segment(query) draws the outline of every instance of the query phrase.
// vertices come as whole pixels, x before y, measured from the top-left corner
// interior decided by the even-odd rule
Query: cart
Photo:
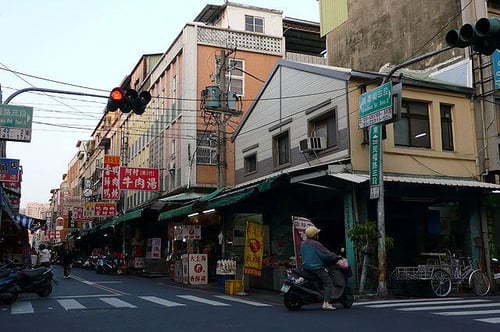
[[[406,266],[396,267],[391,274],[392,279],[399,281],[429,281],[431,289],[436,296],[441,297],[445,297],[449,295],[453,287],[457,288],[465,284],[478,296],[483,296],[489,293],[491,285],[487,274],[479,269],[474,267],[469,256],[467,259],[456,253],[452,255],[449,250],[445,249],[440,252],[425,252],[420,255],[427,257],[426,264],[415,266]]]

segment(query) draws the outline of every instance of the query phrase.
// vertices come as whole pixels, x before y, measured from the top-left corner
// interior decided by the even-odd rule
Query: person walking
[[[47,249],[45,243],[44,245],[43,243],[39,245],[39,249],[37,257],[37,266],[51,267],[50,266],[51,254],[49,250]]]
[[[65,279],[70,278],[72,267],[72,263],[74,256],[74,252],[69,242],[66,242],[63,247],[63,249],[61,255],[61,259],[64,270],[64,277]]]
[[[322,308],[324,310],[335,310],[336,308],[329,303],[331,295],[333,294],[333,282],[325,268],[327,264],[334,264],[342,258],[331,252],[317,240],[320,229],[313,226],[308,226],[304,232],[307,238],[301,244],[301,252],[303,268],[316,275],[322,282],[324,293]]]

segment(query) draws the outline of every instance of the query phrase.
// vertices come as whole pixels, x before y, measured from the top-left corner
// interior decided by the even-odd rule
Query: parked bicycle
[[[457,288],[463,285],[470,288],[475,295],[482,296],[486,295],[490,290],[491,284],[487,273],[475,267],[470,257],[465,258],[458,253],[452,254],[447,248],[440,252],[422,253],[420,254],[428,257],[426,264],[410,267],[404,266],[395,268],[391,275],[396,280],[426,280],[430,281],[430,286],[435,295],[439,297],[445,297],[449,295],[453,287]]]

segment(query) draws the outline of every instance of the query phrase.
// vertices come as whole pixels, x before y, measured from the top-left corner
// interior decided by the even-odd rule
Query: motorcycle
[[[97,260],[96,269],[96,273],[101,274],[111,274],[115,273],[118,274],[122,274],[122,271],[120,267],[120,263],[118,259],[110,256],[100,256]]]
[[[285,270],[286,277],[280,291],[284,297],[284,304],[287,309],[291,311],[297,311],[304,305],[319,303],[323,303],[323,287],[320,279],[314,274],[305,270],[297,268]],[[333,292],[330,303],[339,303],[345,308],[351,308],[354,302],[354,297],[351,289],[348,283],[348,279],[353,275],[350,267],[340,269],[337,265],[326,267],[334,285]]]
[[[498,287],[499,285],[500,287],[500,261],[498,258],[492,257],[490,262],[492,273],[493,271],[493,278]]]
[[[15,266],[13,262],[9,262],[6,267],[11,270],[11,272],[17,274],[14,285],[19,293],[34,293],[41,297],[48,297],[52,292],[52,282],[57,286],[57,281],[53,277],[53,270],[52,266],[46,267],[41,267],[29,269],[27,268],[19,268]]]
[[[0,303],[8,304],[12,304],[17,300],[19,296],[19,292],[16,285],[17,272],[13,271],[13,270],[6,266],[2,266],[0,269]]]

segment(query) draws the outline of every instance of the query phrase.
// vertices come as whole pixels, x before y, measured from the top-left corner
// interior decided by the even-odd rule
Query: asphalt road
[[[170,331],[253,331],[306,331],[310,329],[321,331],[455,331],[500,331],[500,296],[476,297],[462,297],[402,299],[359,301],[350,309],[339,308],[332,312],[322,311],[319,305],[304,306],[299,312],[289,312],[281,303],[281,296],[275,293],[247,290],[248,296],[230,296],[210,287],[199,289],[176,285],[163,278],[145,278],[134,276],[99,275],[92,271],[75,269],[71,279],[62,279],[62,267],[55,266],[58,283],[50,297],[41,298],[34,294],[24,294],[15,304],[0,306],[0,331]]]

